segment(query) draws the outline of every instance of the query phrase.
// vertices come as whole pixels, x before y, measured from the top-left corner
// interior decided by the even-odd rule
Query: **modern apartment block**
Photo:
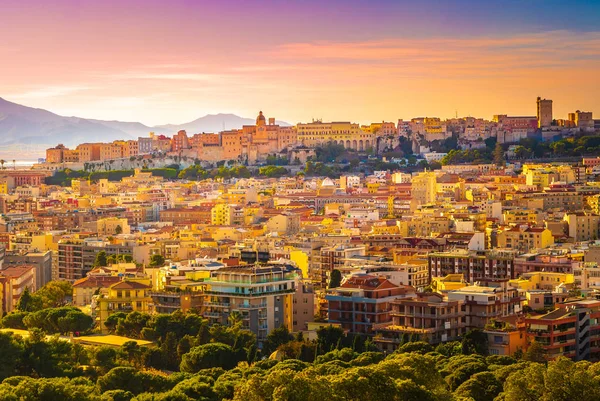
[[[577,360],[583,360],[598,356],[600,352],[600,300],[577,300],[572,302],[566,302],[553,311],[544,315],[527,318],[525,322],[529,341],[535,341],[543,346],[547,359],[554,359],[563,356]]]
[[[465,281],[473,283],[482,279],[509,279],[515,277],[514,266],[515,251],[505,250],[469,251],[467,250],[456,250],[445,252],[435,252],[428,254],[428,258],[429,274],[430,278],[435,277],[444,277],[450,274],[463,274]]]
[[[204,315],[212,324],[229,324],[228,319],[232,312],[239,312],[243,327],[255,333],[260,346],[272,330],[284,325],[292,332],[293,326],[293,299],[300,275],[299,270],[293,266],[280,264],[270,265],[248,265],[222,268],[211,273],[211,278],[204,280],[208,287],[205,292]]]
[[[128,255],[132,256],[133,251],[131,246],[110,244],[93,238],[87,239],[70,238],[59,241],[58,246],[58,279],[65,280],[73,282],[84,277],[93,267],[98,253],[102,251],[106,252],[107,256],[114,255]]]
[[[339,323],[345,329],[353,333],[374,334],[374,327],[383,324],[388,324],[391,320],[391,302],[398,298],[414,295],[414,288],[406,286],[399,286],[392,283],[387,279],[373,275],[357,275],[349,278],[339,287],[328,290],[325,298],[328,302],[328,319],[330,323]]]
[[[448,293],[448,301],[464,301],[463,307],[466,314],[466,326],[469,328],[483,328],[493,319],[517,314],[521,313],[524,300],[519,294],[518,289],[509,286],[509,280],[496,280],[492,281],[483,281],[477,285],[468,286]]]
[[[458,339],[466,330],[466,313],[463,309],[464,300],[445,300],[443,295],[436,293],[419,293],[414,296],[396,300],[391,303],[391,311],[392,323],[386,326],[377,327],[377,333],[374,340],[383,351],[393,351],[401,344],[403,339],[417,339],[434,344]]]
[[[326,288],[329,281],[331,271],[339,269],[347,264],[350,259],[354,257],[366,255],[366,246],[340,245],[336,245],[329,247],[324,247],[320,249],[318,258],[313,260],[312,266],[310,274],[313,281],[319,284],[321,288]]]

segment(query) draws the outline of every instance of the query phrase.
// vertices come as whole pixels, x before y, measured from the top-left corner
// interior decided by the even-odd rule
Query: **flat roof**
[[[140,340],[121,336],[113,335],[107,335],[97,334],[99,335],[94,335],[75,337],[74,336],[73,341],[79,343],[83,343],[93,345],[105,345],[116,346],[120,347],[125,343],[131,341],[136,342],[139,346],[143,346],[152,345],[153,342],[144,340]]]

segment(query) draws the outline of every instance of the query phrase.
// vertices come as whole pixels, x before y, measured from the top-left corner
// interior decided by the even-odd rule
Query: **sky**
[[[293,123],[316,119],[360,122],[394,121],[420,116],[475,116],[491,119],[493,114],[535,115],[535,97],[554,99],[554,117],[560,118],[577,109],[594,112],[600,118],[600,1],[510,0],[499,1],[305,0],[218,0],[99,0],[0,0],[0,98],[70,116],[140,122],[150,125],[187,122],[210,113],[231,113],[253,118],[261,109],[266,116]]]

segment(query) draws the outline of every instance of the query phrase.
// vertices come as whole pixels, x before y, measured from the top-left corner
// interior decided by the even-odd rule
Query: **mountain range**
[[[209,114],[187,123],[179,124],[170,124],[151,127],[138,122],[110,121],[62,116],[43,109],[32,108],[8,101],[0,97],[0,158],[5,153],[21,149],[36,157],[43,156],[43,149],[54,146],[60,143],[73,148],[81,143],[90,142],[108,142],[120,139],[136,139],[140,136],[146,136],[151,132],[170,136],[180,130],[185,130],[190,135],[205,132],[217,132],[225,130],[240,128],[244,125],[250,125],[255,123],[254,119],[241,117],[234,114]],[[291,125],[282,121],[277,121],[278,125],[287,126]]]

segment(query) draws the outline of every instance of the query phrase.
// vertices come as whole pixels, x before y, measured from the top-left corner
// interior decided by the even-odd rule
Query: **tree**
[[[123,227],[122,229],[121,225],[117,225],[117,227],[115,229],[115,234],[118,235],[122,234],[123,232]]]
[[[493,401],[498,394],[502,391],[502,384],[498,381],[493,373],[489,372],[481,372],[475,374],[469,379],[461,384],[454,393],[455,395],[463,397],[467,399],[470,397],[477,401]]]
[[[178,342],[176,334],[173,332],[169,332],[164,340],[161,345],[161,350],[163,354],[163,366],[167,369],[172,371],[176,371],[179,365],[178,350]]]
[[[141,354],[139,346],[136,341],[127,341],[121,346],[121,350],[125,353],[130,364],[134,366],[139,366],[139,358]]]
[[[103,346],[95,349],[94,363],[102,372],[107,372],[111,369],[116,366],[117,352],[115,349],[109,346]]]
[[[499,167],[504,167],[505,165],[504,149],[500,143],[497,143],[495,146],[493,156],[493,162]]]
[[[545,368],[542,364],[532,363],[524,369],[515,372],[509,375],[504,385],[504,391],[503,393],[505,401],[538,401],[543,399],[544,389],[544,380]]]
[[[488,342],[487,335],[483,331],[476,329],[468,331],[463,337],[462,344],[462,353],[466,355],[472,354],[487,355],[488,353]]]
[[[525,352],[523,356],[523,360],[531,362],[544,363],[546,362],[545,351],[543,347],[539,342],[533,341],[529,346]]]
[[[30,293],[28,286],[26,287],[20,297],[16,307],[17,310],[23,312],[32,312],[41,309],[41,304],[40,300]]]
[[[280,346],[287,343],[293,339],[286,325],[283,325],[271,331],[267,336],[264,346],[264,351],[267,356],[273,352]]]
[[[424,354],[433,351],[433,346],[426,342],[422,341],[416,341],[414,342],[409,342],[403,345],[398,348],[398,352],[403,353],[409,353],[418,352]]]
[[[333,269],[330,274],[329,288],[336,288],[340,286],[341,284],[342,279],[342,275],[340,271],[336,269]]]
[[[20,312],[16,311],[18,312],[13,312],[6,315],[2,318],[1,322],[1,326],[5,328],[20,329],[26,329],[23,319],[30,313],[26,312]]]
[[[231,346],[220,343],[210,343],[201,346],[193,347],[188,354],[183,355],[182,361],[180,365],[180,370],[184,372],[195,373],[202,369],[218,367],[228,370],[236,366],[237,362],[236,356]]]
[[[596,400],[600,399],[600,387],[597,382],[598,378],[594,373],[587,362],[575,362],[564,357],[561,357],[556,360],[549,363],[548,367],[545,374],[545,392],[544,401]]]
[[[231,326],[241,325],[243,317],[241,313],[238,311],[233,311],[229,314],[228,319],[228,321]]]
[[[35,293],[36,297],[40,298],[42,304],[42,308],[55,308],[67,305],[67,299],[72,297],[73,290],[71,282],[65,281],[51,281],[45,285]]]
[[[342,339],[344,335],[344,331],[341,327],[329,326],[325,326],[317,329],[317,343],[320,353],[326,353],[332,350],[337,346],[338,342]]]
[[[105,267],[108,265],[107,256],[107,255],[105,251],[100,251],[96,256],[95,262],[94,263],[94,267]]]
[[[11,333],[0,332],[0,355],[2,355],[2,362],[0,365],[0,381],[17,374],[17,367],[23,351],[22,346]]]
[[[165,260],[163,256],[159,254],[155,254],[150,257],[149,267],[160,267],[164,266],[165,262]]]
[[[67,313],[66,316],[58,318],[58,325],[61,333],[78,332],[85,332],[91,329],[94,322],[92,317],[80,311],[73,310]]]
[[[107,258],[107,265],[110,266],[111,266],[117,263],[117,255],[109,255]]]

